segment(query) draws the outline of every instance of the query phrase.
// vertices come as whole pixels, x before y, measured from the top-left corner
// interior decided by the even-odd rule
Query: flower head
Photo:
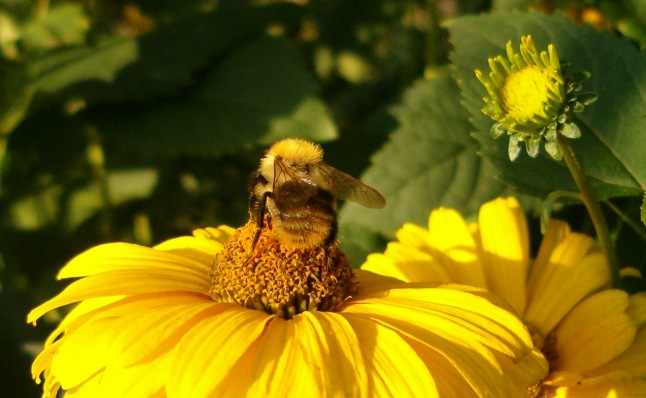
[[[59,278],[78,278],[58,295],[30,312],[27,320],[33,323],[45,313],[68,304],[79,303],[59,324],[32,365],[32,374],[38,380],[44,376],[44,396],[53,397],[61,388],[72,396],[94,397],[143,396],[166,397],[287,396],[482,396],[515,397],[544,376],[547,367],[543,357],[534,349],[530,334],[505,302],[489,292],[472,287],[424,282],[411,284],[365,271],[352,272],[344,255],[336,247],[318,248],[318,252],[288,249],[276,241],[269,222],[262,230],[257,249],[263,248],[261,258],[250,261],[244,253],[257,227],[251,222],[236,232],[227,227],[194,231],[194,236],[172,239],[153,248],[123,243],[104,244],[78,255],[61,270]]]
[[[371,254],[361,268],[410,282],[433,281],[448,283],[462,283],[487,289],[503,297],[510,303],[533,334],[534,339],[549,361],[550,372],[534,392],[543,396],[612,396],[607,394],[622,392],[639,391],[642,395],[646,393],[646,367],[642,361],[646,344],[646,296],[641,294],[631,296],[618,289],[605,289],[609,282],[609,274],[605,258],[595,247],[592,238],[571,231],[567,224],[556,220],[551,221],[545,234],[536,258],[530,259],[526,220],[517,201],[513,198],[495,200],[482,206],[477,224],[467,224],[457,212],[445,208],[431,212],[427,229],[406,223],[397,235],[399,241],[390,243],[384,254]]]
[[[567,65],[561,64],[554,45],[550,44],[547,50],[539,53],[530,35],[521,38],[520,53],[515,53],[510,40],[506,46],[507,59],[501,55],[488,59],[491,72],[487,75],[478,70],[474,73],[487,90],[489,97],[484,98],[486,105],[481,111],[496,121],[491,130],[492,137],[496,138],[505,133],[510,134],[509,155],[511,160],[516,159],[521,150],[520,144],[524,143],[526,151],[531,157],[536,157],[539,152],[540,143],[544,140],[546,151],[555,159],[561,159],[560,149],[556,143],[556,134],[561,134],[569,138],[578,138],[581,134],[576,124],[570,120],[572,112],[582,112],[585,106],[596,100],[596,95],[587,93],[575,95],[581,88],[580,81],[589,76],[585,73],[564,75]]]

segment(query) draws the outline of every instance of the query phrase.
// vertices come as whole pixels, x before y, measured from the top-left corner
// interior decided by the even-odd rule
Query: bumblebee
[[[323,162],[323,152],[320,146],[302,139],[286,139],[273,144],[260,163],[258,171],[253,174],[250,183],[250,215],[259,227],[258,233],[263,226],[264,215],[268,212],[271,217],[275,236],[278,241],[291,248],[305,249],[332,244],[336,241],[338,227],[337,212],[337,199],[349,200],[369,208],[383,208],[386,202],[382,195],[373,188]],[[256,233],[251,250],[255,247],[259,234]]]

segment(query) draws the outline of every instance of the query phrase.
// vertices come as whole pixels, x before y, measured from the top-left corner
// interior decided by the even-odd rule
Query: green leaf
[[[646,225],[646,193],[645,191],[641,209],[641,219],[642,223]]]
[[[32,17],[23,27],[21,34],[21,44],[26,51],[40,51],[48,49],[71,45],[79,45],[85,43],[85,36],[90,27],[90,20],[84,10],[84,6],[79,3],[65,3],[63,4],[56,4],[49,8],[43,17],[37,16]]]
[[[493,12],[499,12],[517,10],[526,10],[537,1],[535,0],[494,0],[491,7]]]
[[[105,39],[95,45],[61,49],[28,59],[18,64],[0,60],[0,77],[3,83],[0,93],[0,135],[9,133],[30,111],[71,98],[78,99],[90,104],[105,101],[147,101],[158,97],[174,94],[180,89],[195,84],[195,74],[209,65],[214,57],[225,56],[239,46],[264,34],[269,24],[288,23],[300,15],[299,8],[292,5],[279,4],[262,7],[224,7],[215,12],[202,14],[161,27],[150,34],[137,37],[121,37]],[[38,104],[32,104],[32,99],[38,93]]]
[[[608,32],[598,32],[589,27],[578,26],[563,16],[549,16],[541,14],[516,12],[458,18],[448,25],[455,49],[452,56],[465,105],[477,130],[475,137],[482,143],[482,153],[502,172],[502,178],[521,192],[542,197],[555,190],[577,192],[576,187],[564,163],[552,160],[547,153],[542,152],[536,160],[522,155],[513,164],[508,160],[507,143],[504,139],[492,140],[488,134],[493,121],[481,113],[486,90],[475,77],[474,69],[488,71],[487,58],[505,53],[505,44],[510,39],[518,47],[521,36],[531,34],[539,49],[546,49],[549,42],[554,44],[561,60],[571,63],[570,71],[589,71],[593,76],[583,82],[584,90],[598,93],[600,98],[577,117],[582,138],[571,141],[599,199],[617,196],[641,194],[646,187],[646,143],[643,138],[643,122],[646,111],[646,55],[640,53],[626,40],[617,38]]]
[[[503,193],[504,186],[493,177],[495,170],[487,161],[477,155],[478,145],[469,135],[472,129],[468,121],[468,115],[461,105],[458,89],[446,72],[436,78],[419,81],[406,93],[402,104],[393,111],[400,125],[392,134],[390,140],[372,159],[372,165],[363,176],[362,181],[380,191],[388,201],[386,207],[380,210],[368,209],[352,203],[346,203],[340,214],[342,243],[346,246],[356,245],[352,231],[361,227],[377,232],[391,239],[403,224],[409,222],[426,225],[430,212],[440,206],[455,208],[466,216],[475,215],[482,203]]]
[[[281,38],[262,37],[240,48],[215,66],[208,74],[197,90],[185,97],[169,99],[150,106],[119,109],[116,113],[113,109],[99,116],[98,127],[109,139],[127,147],[135,147],[147,154],[167,154],[205,152],[234,149],[253,143],[269,144],[284,137],[297,136],[316,141],[333,140],[337,134],[335,124],[328,114],[325,104],[318,98],[318,88],[315,81],[293,49]]]

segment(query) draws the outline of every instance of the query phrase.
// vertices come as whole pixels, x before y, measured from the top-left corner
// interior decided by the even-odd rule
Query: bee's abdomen
[[[320,191],[318,194],[310,199],[304,207],[287,212],[277,212],[273,214],[275,222],[275,232],[277,239],[285,244],[298,248],[310,248],[333,243],[336,239],[337,231],[337,218],[334,199],[330,194],[325,191]]]

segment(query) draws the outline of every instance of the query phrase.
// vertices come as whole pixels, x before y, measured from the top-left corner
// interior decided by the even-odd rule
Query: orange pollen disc
[[[237,303],[251,309],[262,310],[289,320],[293,315],[307,311],[334,311],[339,309],[347,299],[356,294],[358,290],[358,284],[350,266],[347,257],[336,244],[303,249],[289,247],[276,239],[272,227],[271,216],[266,215],[263,227],[252,253],[252,243],[258,227],[255,222],[250,221],[234,233],[217,256],[212,269],[210,295],[215,301]]]

